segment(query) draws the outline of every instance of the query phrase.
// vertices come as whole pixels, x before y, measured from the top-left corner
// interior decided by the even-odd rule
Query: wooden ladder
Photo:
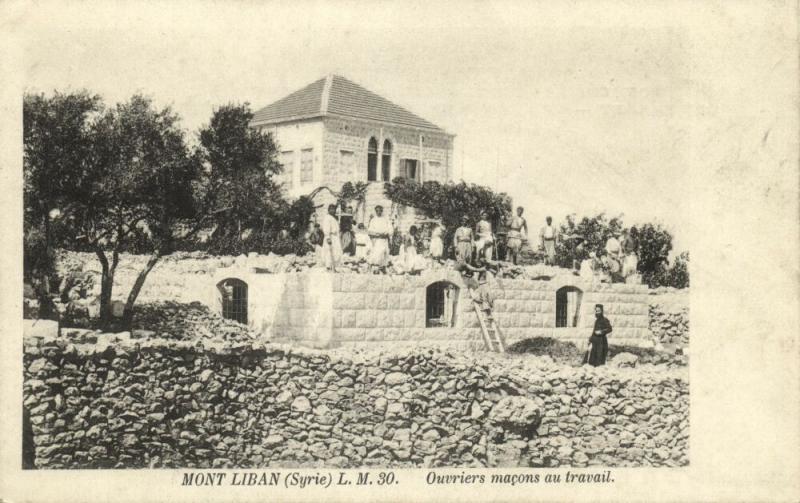
[[[473,306],[479,321],[484,342],[488,351],[495,352],[506,352],[506,345],[503,336],[496,321],[493,316],[491,309],[485,310],[481,308],[481,302],[473,301]]]

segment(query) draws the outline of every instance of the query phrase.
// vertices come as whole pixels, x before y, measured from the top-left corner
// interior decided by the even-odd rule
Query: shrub
[[[587,258],[590,252],[597,252],[604,250],[606,242],[611,236],[621,233],[624,229],[621,215],[607,218],[604,212],[592,217],[583,217],[579,221],[575,215],[568,215],[565,223],[560,226],[560,238],[556,247],[556,264],[562,267],[572,268],[575,261],[579,262]],[[576,247],[578,240],[567,238],[578,236],[582,238],[583,247]]]
[[[638,235],[638,271],[641,273],[643,281],[651,287],[665,286],[662,284],[668,263],[668,257],[669,253],[672,249],[672,235],[666,230],[659,225],[647,224],[635,227]]]
[[[684,252],[676,257],[672,265],[668,266],[663,264],[655,274],[650,275],[648,285],[655,288],[661,286],[677,288],[689,288],[689,273],[688,269],[689,257],[689,252]]]
[[[688,265],[688,252],[684,252],[677,257],[674,264],[670,266],[668,260],[673,238],[670,232],[657,224],[648,223],[626,229],[637,239],[638,271],[642,276],[642,281],[652,288],[667,286],[678,288],[684,288],[689,286]],[[604,252],[606,243],[609,238],[620,234],[626,230],[621,216],[607,218],[605,214],[601,213],[592,217],[582,217],[579,221],[574,214],[567,216],[566,222],[559,227],[561,237],[556,247],[556,261],[559,266],[570,268],[576,263],[588,258],[590,252],[600,253]],[[577,246],[578,241],[582,242],[582,246]],[[578,237],[582,239],[568,239]]]

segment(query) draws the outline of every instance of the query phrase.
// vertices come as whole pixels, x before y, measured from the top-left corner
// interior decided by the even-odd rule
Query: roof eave
[[[269,125],[276,125],[313,119],[321,119],[328,117],[342,119],[357,120],[379,124],[385,124],[417,131],[430,132],[447,136],[454,139],[456,135],[436,126],[432,128],[416,126],[401,123],[392,121],[379,121],[379,120],[341,114],[329,113],[316,113],[314,114],[308,114],[279,118],[260,120],[254,119],[249,124],[250,127]]]
[[[319,113],[312,114],[308,114],[286,117],[270,119],[253,119],[249,124],[250,127],[265,125],[275,125],[284,123],[300,121],[305,120],[318,118],[322,118],[325,114]]]
[[[432,127],[434,128],[415,126],[392,121],[384,121],[380,120],[348,115],[332,113],[328,112],[325,117],[344,119],[359,120],[372,123],[381,124],[385,124],[419,131],[432,132],[445,135],[451,137],[457,136],[437,126]]]

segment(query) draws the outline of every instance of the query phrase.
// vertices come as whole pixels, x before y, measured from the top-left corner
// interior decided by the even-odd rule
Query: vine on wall
[[[387,198],[396,204],[413,207],[428,217],[440,220],[445,228],[444,239],[447,244],[451,243],[453,233],[462,223],[462,219],[466,217],[467,225],[473,228],[480,219],[482,212],[486,212],[487,218],[493,225],[493,229],[498,229],[505,221],[511,210],[511,199],[507,194],[494,192],[487,187],[463,182],[457,183],[442,183],[435,181],[427,181],[421,184],[405,178],[399,177],[385,184],[384,191]]]

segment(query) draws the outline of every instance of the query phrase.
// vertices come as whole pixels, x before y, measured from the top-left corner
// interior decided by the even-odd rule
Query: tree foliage
[[[100,306],[101,326],[110,324],[114,277],[121,253],[135,244],[151,255],[128,295],[122,324],[130,324],[134,302],[148,274],[162,256],[173,249],[177,241],[198,230],[209,213],[204,201],[195,199],[193,190],[200,173],[199,167],[190,155],[176,114],[169,108],[157,109],[149,98],[139,95],[112,108],[104,109],[98,97],[81,92],[70,95],[30,95],[25,97],[24,114],[29,119],[24,122],[25,147],[26,213],[37,215],[45,211],[54,216],[49,223],[49,236],[54,244],[67,248],[94,251],[102,267]],[[41,135],[48,131],[62,132],[64,136]],[[68,113],[61,113],[65,103],[72,103]],[[175,233],[181,222],[186,232]]]
[[[92,145],[89,122],[101,109],[100,97],[84,91],[69,94],[57,93],[48,98],[43,94],[25,94],[23,102],[23,228],[24,233],[23,272],[25,281],[32,285],[41,305],[41,316],[46,317],[55,317],[52,291],[58,283],[54,268],[57,225],[55,221],[66,190],[85,174]]]
[[[679,288],[688,287],[688,252],[682,253],[671,267],[668,261],[668,257],[671,250],[673,237],[668,231],[659,225],[651,223],[625,228],[621,215],[609,218],[605,214],[601,213],[595,216],[578,218],[574,215],[567,216],[566,222],[560,225],[560,233],[561,239],[556,246],[556,263],[562,267],[570,267],[588,257],[591,252],[602,255],[607,241],[610,237],[619,235],[626,229],[637,239],[638,271],[642,276],[642,280],[651,287],[668,286]]]
[[[683,252],[675,257],[674,262],[670,265],[664,265],[657,270],[656,273],[650,275],[647,282],[649,286],[654,287],[664,286],[678,288],[687,288],[690,286],[689,277],[689,252]]]
[[[282,169],[276,158],[276,147],[272,135],[248,126],[254,115],[246,102],[240,105],[228,104],[215,109],[208,125],[202,127],[199,133],[199,145],[195,154],[205,169],[202,189],[213,206],[221,209],[215,216],[216,229],[215,239],[243,239],[242,234],[247,228],[252,232],[266,232],[278,220],[277,215],[285,209],[279,186],[272,177]]]
[[[99,112],[101,105],[100,98],[85,91],[69,94],[55,93],[50,99],[41,94],[28,94],[24,95],[23,118],[23,138],[24,144],[23,167],[24,231],[24,275],[27,281],[44,281],[45,277],[53,273],[53,228],[51,212],[59,207],[65,188],[71,186],[86,171],[86,162],[91,150],[91,139],[88,124],[93,115]]]
[[[669,254],[672,249],[672,235],[666,230],[659,225],[654,225],[649,223],[635,227],[639,244],[638,251],[638,269],[642,276],[643,281],[652,287],[661,286],[658,278],[664,278],[664,272],[668,267],[668,258]]]
[[[572,267],[575,261],[579,262],[587,258],[590,252],[598,253],[604,249],[607,240],[612,236],[621,233],[623,229],[622,216],[608,217],[603,213],[590,217],[584,216],[580,220],[574,215],[568,215],[565,222],[560,227],[560,238],[556,246],[556,263],[562,267]],[[578,247],[579,242],[583,245]]]
[[[409,179],[399,177],[385,184],[384,193],[393,203],[414,207],[428,217],[441,220],[445,229],[444,238],[446,243],[451,242],[453,234],[465,217],[469,226],[474,226],[479,220],[482,212],[486,213],[488,220],[493,223],[493,228],[497,229],[506,219],[511,210],[511,198],[504,193],[496,193],[486,187],[463,182],[442,184],[436,181],[428,181],[421,184]]]

